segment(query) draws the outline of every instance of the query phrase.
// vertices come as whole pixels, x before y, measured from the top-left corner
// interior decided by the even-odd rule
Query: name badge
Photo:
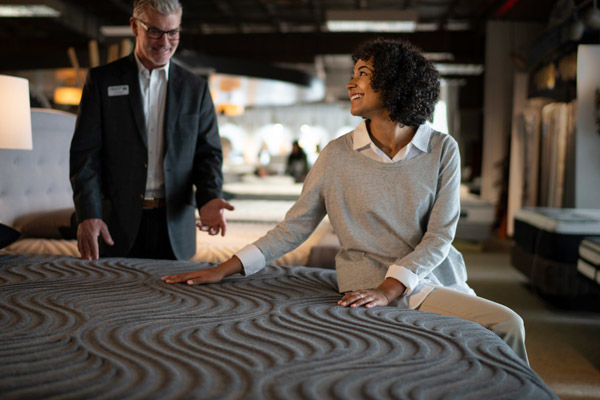
[[[129,94],[129,86],[127,85],[120,85],[116,86],[109,86],[108,89],[108,95],[109,97],[118,96],[124,96]]]

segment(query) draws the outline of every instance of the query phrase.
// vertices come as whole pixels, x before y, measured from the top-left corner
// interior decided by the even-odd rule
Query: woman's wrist
[[[243,266],[239,258],[235,255],[215,268],[222,274],[222,278],[238,273],[241,273],[243,270]]]
[[[389,302],[390,302],[398,297],[402,296],[406,290],[406,286],[399,281],[393,278],[388,277],[384,281],[377,289],[381,291]]]

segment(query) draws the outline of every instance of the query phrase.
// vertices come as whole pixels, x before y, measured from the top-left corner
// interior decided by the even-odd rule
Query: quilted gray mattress
[[[0,256],[0,399],[315,399],[443,399],[541,399],[556,398],[549,388],[495,335],[476,324],[453,318],[390,307],[352,309],[336,306],[338,296],[334,271],[301,267],[270,267],[251,277],[232,277],[219,284],[192,287],[165,284],[158,279],[161,275],[192,270],[202,265],[185,262],[115,259],[105,259],[93,262],[55,256]]]

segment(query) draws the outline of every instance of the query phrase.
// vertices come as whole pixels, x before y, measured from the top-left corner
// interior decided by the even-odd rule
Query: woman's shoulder
[[[351,131],[338,137],[332,140],[325,146],[321,152],[321,154],[326,153],[333,151],[338,151],[344,148],[348,148],[349,145],[351,149],[352,141],[352,133],[355,131]]]
[[[430,142],[430,146],[432,150],[438,148],[443,151],[458,151],[458,144],[455,138],[450,135],[450,134],[438,131],[432,128],[431,127]]]

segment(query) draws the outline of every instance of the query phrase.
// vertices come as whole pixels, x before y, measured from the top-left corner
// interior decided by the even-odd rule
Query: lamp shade
[[[23,78],[4,75],[0,75],[0,148],[11,149],[32,150],[31,116],[29,97],[29,87],[28,80]]]

